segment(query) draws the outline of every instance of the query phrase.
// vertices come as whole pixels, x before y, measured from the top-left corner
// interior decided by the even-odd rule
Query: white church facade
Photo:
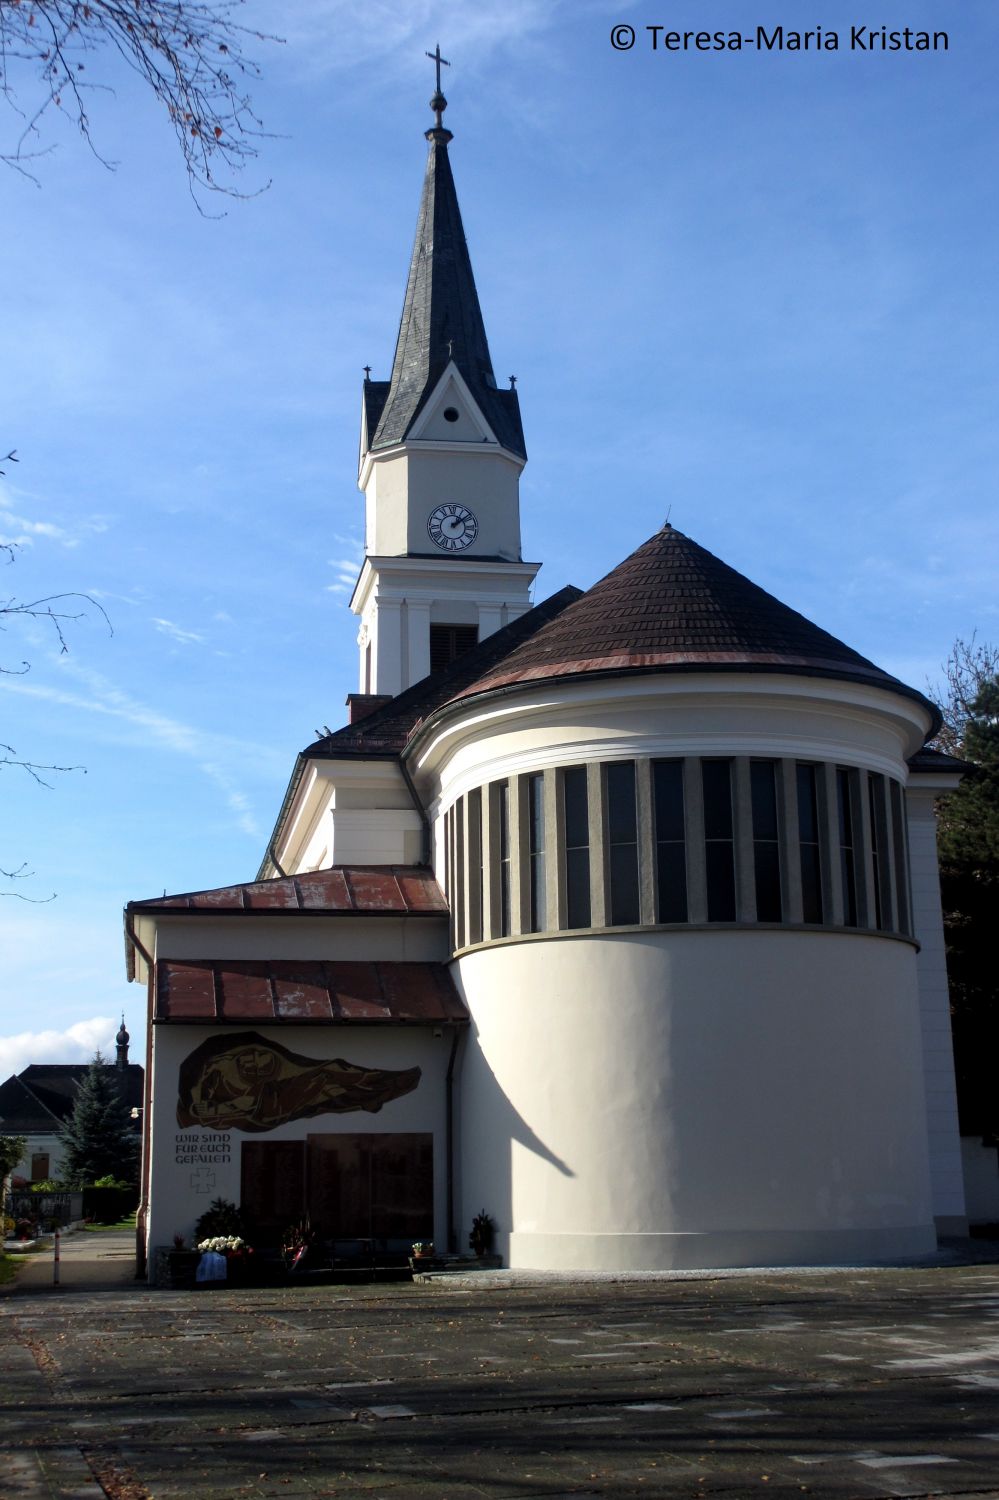
[[[151,1041],[142,1214],[149,1252],[189,1233],[211,1198],[233,1200],[264,1239],[306,1214],[325,1238],[397,1249],[419,1239],[463,1250],[473,1215],[485,1208],[497,1225],[496,1248],[509,1267],[643,1271],[702,1266],[823,1263],[924,1254],[965,1223],[935,842],[935,799],[958,781],[960,766],[924,746],[938,725],[933,705],[667,525],[585,594],[568,587],[533,608],[529,594],[538,565],[522,559],[518,485],[526,454],[517,390],[497,388],[459,212],[439,94],[392,376],[364,382],[359,480],[366,504],[365,558],[350,606],[359,618],[359,687],[348,695],[349,722],[299,754],[258,878],[229,887],[131,903],[125,912],[130,975],[148,984]]]

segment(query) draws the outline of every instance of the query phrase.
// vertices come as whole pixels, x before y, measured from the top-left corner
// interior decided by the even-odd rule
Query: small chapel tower
[[[540,565],[522,561],[519,508],[519,476],[527,460],[516,388],[497,388],[447,151],[452,134],[441,121],[447,103],[440,89],[441,56],[437,48],[437,89],[431,101],[436,123],[425,133],[430,147],[406,292],[390,380],[363,380],[359,483],[366,500],[365,558],[350,606],[360,618],[360,694],[395,695],[522,614],[530,607],[530,587]]]

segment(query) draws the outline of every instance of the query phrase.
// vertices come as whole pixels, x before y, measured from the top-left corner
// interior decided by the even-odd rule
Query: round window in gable
[[[443,416],[446,421],[453,423],[458,421],[460,414],[457,408],[450,406],[443,410]]]

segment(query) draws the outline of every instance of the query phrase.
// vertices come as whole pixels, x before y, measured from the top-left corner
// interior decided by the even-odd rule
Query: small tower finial
[[[427,132],[428,138],[434,139],[438,132],[446,136],[445,143],[452,138],[450,132],[446,132],[442,119],[443,113],[447,106],[447,101],[441,90],[441,66],[451,66],[450,62],[442,57],[438,41],[434,53],[428,51],[425,55],[435,62],[436,72],[436,87],[435,92],[430,102],[431,109],[436,113],[435,125],[432,131]]]

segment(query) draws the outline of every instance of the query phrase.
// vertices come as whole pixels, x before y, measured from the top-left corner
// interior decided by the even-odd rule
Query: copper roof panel
[[[158,1019],[214,1019],[216,1015],[212,969],[199,966],[172,963],[157,965],[156,1015]]]
[[[304,968],[272,979],[275,1014],[278,1019],[285,1021],[330,1021],[334,1019],[331,1007],[329,990],[321,972],[317,975],[314,965],[307,972]]]
[[[298,909],[299,903],[294,881],[290,880],[256,882],[241,887],[244,908],[252,910]]]
[[[343,1020],[382,1019],[391,1013],[385,1001],[380,971],[385,966],[370,962],[329,962],[324,965],[335,1014]]]
[[[439,912],[446,915],[448,908],[440,887],[430,871],[398,869],[395,874],[401,894],[409,910],[421,912]]]
[[[466,1024],[469,1018],[446,965],[441,963],[202,960],[189,962],[162,960],[156,964],[156,1021],[177,1023],[246,1022],[296,1024]]]
[[[340,911],[353,909],[343,870],[337,868],[297,875],[294,880],[298,887],[301,905],[303,910],[329,910]]]
[[[220,1015],[221,1020],[246,1019],[273,1019],[274,1003],[270,982],[266,972],[267,965],[240,964],[233,960],[218,966],[219,989],[221,994]]]
[[[407,906],[397,880],[391,869],[365,868],[352,868],[345,871],[352,897],[357,908],[369,911],[407,911]]]
[[[395,914],[446,915],[447,904],[431,868],[396,866],[340,866],[334,868],[210,890],[184,893],[129,904],[128,911],[152,910],[234,912],[306,912],[312,914]]]
[[[234,907],[242,908],[242,886],[234,886],[192,893],[186,897],[186,904],[192,909],[222,909]]]

